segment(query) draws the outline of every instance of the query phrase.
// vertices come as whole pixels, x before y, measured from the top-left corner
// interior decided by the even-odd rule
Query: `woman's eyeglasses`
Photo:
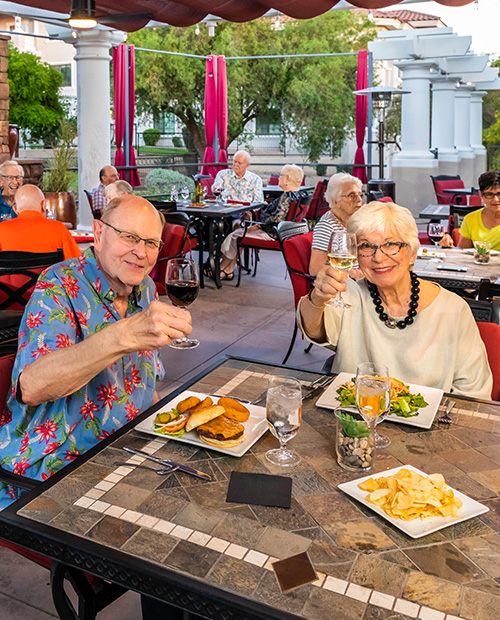
[[[490,200],[496,198],[500,200],[500,192],[482,192],[483,199],[484,198]]]
[[[356,193],[357,192],[353,192],[347,195],[341,195],[342,198],[346,198],[353,202],[359,200],[363,200],[366,198],[366,194],[364,192]]]
[[[386,255],[391,257],[397,255],[403,247],[407,247],[407,243],[401,242],[387,242],[384,244],[376,245],[363,242],[358,244],[357,249],[358,256],[365,257],[370,257],[374,256],[377,250],[380,249],[382,253]]]

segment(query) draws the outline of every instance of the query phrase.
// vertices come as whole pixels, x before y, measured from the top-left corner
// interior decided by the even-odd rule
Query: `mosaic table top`
[[[269,617],[285,618],[371,620],[418,618],[422,620],[491,620],[500,616],[500,406],[454,397],[453,423],[449,426],[434,424],[430,430],[385,423],[383,432],[391,437],[391,446],[377,455],[376,472],[409,463],[428,473],[442,472],[449,484],[489,507],[490,512],[415,541],[338,490],[337,485],[360,476],[340,469],[334,457],[335,426],[332,411],[315,408],[314,400],[304,403],[302,427],[291,445],[303,458],[299,466],[284,473],[293,479],[291,509],[225,503],[230,471],[284,474],[265,460],[265,452],[278,442],[267,432],[242,459],[129,431],[25,505],[18,514],[45,532],[100,544],[102,557],[135,559],[154,573],[164,568],[214,587],[222,599],[225,595],[268,605]],[[315,375],[230,358],[191,387],[196,390],[255,399],[265,389],[269,373],[293,374],[309,382]],[[307,550],[319,580],[282,595],[271,563]],[[206,482],[178,472],[164,477],[134,466],[142,460],[138,457],[127,458],[122,445],[134,446],[159,456],[185,462],[213,475],[214,482]],[[447,400],[445,396],[439,410],[439,417]],[[116,464],[128,460],[126,467]]]

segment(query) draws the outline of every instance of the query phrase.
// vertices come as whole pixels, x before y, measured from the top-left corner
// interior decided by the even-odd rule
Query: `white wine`
[[[328,253],[327,257],[329,264],[334,268],[342,271],[352,269],[356,262],[356,256],[352,255],[339,254],[335,253]]]

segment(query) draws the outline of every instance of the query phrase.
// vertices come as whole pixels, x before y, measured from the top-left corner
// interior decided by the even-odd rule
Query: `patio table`
[[[306,620],[412,618],[491,620],[500,615],[500,590],[496,580],[500,575],[500,404],[457,396],[450,427],[435,422],[430,430],[389,423],[383,424],[392,444],[377,455],[376,472],[409,463],[427,473],[442,472],[450,485],[487,505],[490,512],[416,540],[410,538],[370,510],[341,493],[336,485],[359,477],[338,467],[334,455],[335,426],[333,412],[315,407],[315,399],[304,402],[302,426],[291,444],[304,460],[297,468],[277,472],[265,459],[265,451],[278,443],[268,432],[241,459],[177,442],[138,433],[132,427],[190,385],[194,390],[255,399],[265,389],[269,373],[290,374],[308,382],[318,374],[237,358],[225,358],[121,429],[0,514],[0,537],[45,554],[62,564],[78,567],[118,584],[212,619]],[[230,472],[279,473],[293,478],[291,509],[225,503]],[[164,478],[137,467],[128,472],[116,463],[124,460],[123,446],[131,446],[184,462],[215,476],[211,483],[177,472]],[[280,592],[271,563],[306,550],[317,572],[318,580],[284,595]],[[448,399],[446,394],[436,415],[440,415]]]
[[[445,288],[457,289],[458,288],[475,290],[479,288],[481,280],[487,279],[494,283],[500,276],[500,255],[492,255],[488,264],[479,265],[474,263],[473,254],[458,248],[444,248],[438,247],[437,251],[444,254],[443,262],[437,263],[427,258],[417,258],[413,270],[420,277],[424,277],[437,282]],[[451,268],[465,268],[467,271],[451,271],[438,269],[439,266]],[[436,251],[435,246],[420,246],[423,247],[428,247],[429,251]]]

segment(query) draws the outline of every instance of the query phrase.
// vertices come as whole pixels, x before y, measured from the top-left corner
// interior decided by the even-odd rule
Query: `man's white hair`
[[[246,158],[247,163],[250,164],[251,162],[251,157],[249,153],[247,151],[243,150],[239,150],[234,154],[233,159],[237,157],[236,156],[240,155],[244,155]]]
[[[331,209],[333,206],[333,201],[337,202],[340,200],[344,185],[347,183],[356,183],[362,190],[362,184],[360,179],[349,174],[340,172],[334,175],[329,180],[325,194],[325,198]]]
[[[15,165],[18,169],[21,176],[24,177],[24,170],[22,166],[17,162],[13,160],[7,160],[0,164],[0,174],[2,174],[4,170],[7,166]]]

